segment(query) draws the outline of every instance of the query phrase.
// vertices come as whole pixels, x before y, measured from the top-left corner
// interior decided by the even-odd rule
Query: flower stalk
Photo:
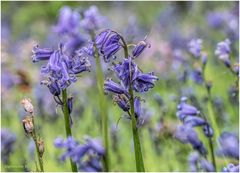
[[[65,88],[62,92],[63,107],[63,111],[65,123],[66,137],[71,136],[72,136],[71,128],[70,127],[70,120],[69,116],[70,118],[67,102],[67,91]],[[73,162],[71,158],[70,157],[70,161],[72,172],[78,172],[76,163]]]
[[[132,86],[132,73],[131,60],[129,63],[129,69],[130,83],[129,87],[130,101],[130,113],[132,114],[128,115],[131,117],[132,125],[132,129],[134,145],[135,155],[136,168],[137,172],[145,172],[144,164],[142,154],[140,141],[138,131],[137,125],[137,121],[135,117],[134,104],[134,96]],[[125,58],[128,58],[128,47],[125,41],[121,35],[120,37],[123,43],[124,52],[125,56]]]
[[[96,71],[97,83],[99,95],[99,105],[101,120],[101,124],[103,139],[104,140],[105,154],[103,157],[104,171],[108,172],[110,170],[109,165],[110,167],[109,158],[109,150],[108,131],[108,116],[106,104],[106,100],[104,94],[103,85],[104,87],[104,79],[103,72],[101,64],[100,57],[98,51],[98,49],[94,40],[95,40],[95,33],[93,32],[91,32],[92,41],[94,41],[94,54],[96,65]]]

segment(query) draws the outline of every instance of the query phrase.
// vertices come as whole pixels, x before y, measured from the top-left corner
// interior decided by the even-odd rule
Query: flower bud
[[[25,98],[21,100],[21,104],[22,104],[26,112],[31,113],[29,114],[33,114],[34,110],[34,108],[32,104],[30,99],[29,98]]]
[[[22,120],[24,129],[27,134],[31,134],[32,133],[34,129],[33,118],[29,116],[27,116]]]

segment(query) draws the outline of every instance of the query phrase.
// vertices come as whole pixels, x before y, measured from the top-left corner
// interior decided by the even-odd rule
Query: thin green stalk
[[[35,146],[37,153],[38,160],[40,167],[40,171],[43,172],[44,172],[43,161],[41,156],[40,155],[39,149],[37,141],[36,133],[35,132],[35,128],[33,131],[32,139],[33,138],[35,145]]]
[[[99,101],[101,121],[102,134],[103,136],[105,150],[105,154],[103,158],[104,170],[106,172],[108,172],[110,170],[109,151],[108,132],[108,116],[106,104],[106,99],[104,95],[104,89],[103,91],[104,81],[103,71],[102,68],[100,58],[96,44],[94,43],[94,55],[96,63],[96,71],[97,83],[99,95]],[[95,34],[93,31],[91,34],[92,40],[95,40]]]
[[[136,166],[137,172],[145,172],[144,164],[142,154],[140,141],[138,132],[137,123],[135,116],[134,105],[134,96],[132,86],[132,82],[131,84],[132,79],[131,62],[129,64],[130,87],[129,85],[130,103],[131,118],[132,124],[132,129],[134,145],[135,155]],[[122,41],[124,46],[123,45],[125,56],[125,58],[128,58],[128,48],[126,43],[122,36],[120,36],[120,37]]]
[[[67,136],[72,136],[70,125],[69,110],[68,111],[67,98],[68,100],[67,95],[67,91],[65,88],[62,92],[63,107],[63,111],[65,123],[66,136],[69,137]],[[72,161],[71,157],[70,160],[72,172],[78,172],[76,163]]]
[[[135,116],[134,105],[134,97],[132,87],[130,83],[129,94],[130,92],[130,99],[131,113],[132,129],[134,144],[135,156],[136,166],[137,172],[145,172],[144,164],[141,150],[141,146],[138,131],[137,124]],[[131,75],[131,71],[130,69],[130,73]],[[131,82],[131,77],[130,80]]]

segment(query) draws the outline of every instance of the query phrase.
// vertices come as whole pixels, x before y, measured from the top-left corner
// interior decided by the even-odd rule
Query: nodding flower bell
[[[221,59],[227,67],[230,67],[231,65],[230,58],[229,60],[231,50],[230,47],[231,42],[230,41],[229,39],[225,39],[227,40],[218,43],[217,46],[216,50],[215,51],[215,55],[219,57],[219,59]]]
[[[39,151],[40,157],[42,157],[44,152],[44,141],[42,139],[38,139],[37,142]]]
[[[32,133],[34,129],[33,118],[31,116],[27,116],[22,120],[24,131],[25,129],[26,134],[31,134]]]
[[[122,110],[126,112],[130,110],[130,105],[129,100],[127,96],[123,94],[118,94],[113,96],[113,101],[118,104],[118,105]]]
[[[112,92],[116,94],[124,94],[126,92],[124,88],[124,87],[117,83],[116,83],[110,79],[107,79],[104,83],[104,89],[106,93],[108,92]]]
[[[34,112],[34,107],[33,106],[30,98],[25,98],[21,100],[21,104],[22,104],[26,112],[30,113],[32,116]]]
[[[32,51],[33,55],[32,56],[32,60],[34,63],[42,60],[49,60],[50,57],[54,51],[52,49],[46,48],[39,48],[39,46],[37,45],[35,46],[34,46]]]
[[[139,42],[134,48],[132,52],[132,56],[135,58],[136,58],[144,51],[146,47],[149,47],[149,49],[151,45],[144,40],[143,40]]]

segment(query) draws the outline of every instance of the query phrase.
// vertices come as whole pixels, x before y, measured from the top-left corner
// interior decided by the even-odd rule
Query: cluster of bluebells
[[[238,11],[235,15],[234,12],[235,9],[231,9],[230,11],[212,11],[207,14],[207,17],[206,15],[208,25],[216,31],[216,29],[220,30],[225,32],[225,33],[230,39],[234,41],[238,40]],[[238,5],[236,5],[236,6],[238,10]]]
[[[187,103],[186,104],[187,99],[186,97],[182,97],[180,103],[177,108],[178,109],[177,114],[177,116],[182,123],[182,125],[178,126],[178,127],[175,133],[175,138],[184,143],[190,143],[192,146],[194,150],[198,151],[201,155],[205,156],[207,153],[207,151],[204,145],[200,140],[197,133],[194,128],[195,127],[202,127],[202,129],[206,137],[211,138],[213,135],[213,130],[210,125],[204,118],[200,117],[200,115],[201,115],[199,110],[193,106]]]
[[[199,168],[200,169],[202,170],[200,171],[212,172],[216,171],[215,170],[213,166],[208,160],[203,157],[201,157],[197,152],[194,152],[190,153],[190,154],[188,158],[189,166],[189,171],[194,172],[200,172]]]
[[[79,12],[77,11],[72,10],[70,7],[65,6],[60,9],[60,10],[58,22],[53,28],[53,31],[60,35],[60,36],[64,37],[65,42],[64,49],[69,51],[67,52],[70,54],[74,53],[74,51],[82,45],[84,44],[85,40],[85,39],[80,33],[79,35],[80,23],[80,19],[81,17]]]
[[[66,151],[60,158],[61,161],[65,161],[67,158],[71,158],[73,161],[77,163],[80,170],[86,172],[99,172],[103,171],[102,165],[101,164],[101,160],[102,158],[105,154],[105,150],[102,145],[100,140],[98,139],[93,139],[89,137],[85,137],[85,143],[83,144],[79,144],[75,139],[74,141],[73,137],[68,137],[65,141],[61,138],[57,138],[54,143],[55,147],[60,148],[64,148],[67,150]]]
[[[73,10],[69,7],[66,6],[61,8],[57,25],[53,27],[53,31],[66,38],[64,46],[64,50],[67,50],[67,53],[70,55],[74,54],[76,50],[82,46],[86,41],[85,35],[81,34],[80,30],[84,30],[88,33],[97,30],[104,24],[106,19],[100,14],[97,7],[96,6],[92,6],[87,9],[86,10],[81,12],[76,10]]]
[[[16,138],[15,134],[14,134],[7,129],[1,129],[1,156],[3,163],[7,164],[9,160],[9,157],[11,153],[13,150],[14,144],[16,140]]]
[[[141,71],[133,60],[134,58],[138,57],[149,44],[144,40],[138,43],[134,48],[132,52],[131,56],[127,57],[121,62],[112,66],[110,70],[113,70],[117,77],[120,81],[118,84],[111,79],[107,79],[104,83],[104,89],[106,93],[111,92],[115,94],[113,97],[114,100],[123,111],[128,112],[130,109],[130,95],[129,90],[131,86],[134,91],[140,93],[146,92],[150,89],[154,87],[154,82],[159,79],[151,72],[146,74]],[[114,31],[107,29],[99,34],[96,38],[95,42],[90,42],[88,46],[83,48],[79,50],[79,54],[82,55],[86,54],[90,56],[94,56],[94,45],[95,43],[100,54],[106,62],[110,62],[111,58],[115,59],[115,55],[120,49],[124,47],[123,38],[119,34]],[[135,116],[140,118],[141,112],[141,97],[135,97],[134,100],[135,112]]]
[[[85,71],[90,71],[90,69],[91,65],[89,60],[85,57],[81,57],[77,55],[67,55],[63,49],[63,45],[59,43],[59,48],[56,50],[51,49],[47,48],[40,48],[39,46],[35,46],[33,49],[33,54],[32,58],[33,62],[44,61],[42,60],[48,61],[46,65],[41,67],[41,74],[47,79],[40,82],[43,84],[47,86],[48,87],[51,94],[58,97],[61,93],[61,91],[65,89],[73,83],[77,81],[77,75]]]

